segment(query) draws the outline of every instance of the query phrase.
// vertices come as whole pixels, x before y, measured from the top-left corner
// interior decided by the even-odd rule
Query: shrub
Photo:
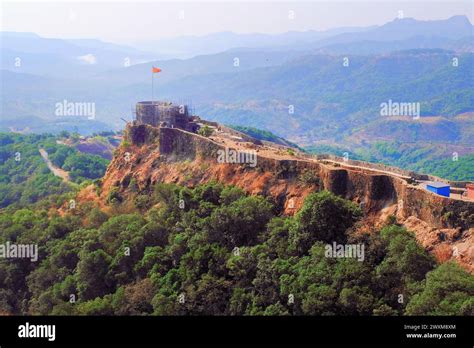
[[[201,127],[198,131],[198,134],[204,136],[204,137],[208,137],[212,135],[214,131],[208,126],[206,125],[203,126],[205,127]]]
[[[315,171],[309,169],[305,169],[299,177],[299,180],[302,184],[307,185],[319,185],[320,183],[320,179],[317,175]]]
[[[116,204],[121,203],[123,199],[117,187],[113,187],[109,192],[106,199],[107,203],[112,204]]]

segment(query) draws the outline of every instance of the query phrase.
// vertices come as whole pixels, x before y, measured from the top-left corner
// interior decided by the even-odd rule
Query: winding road
[[[47,151],[41,148],[40,147],[39,151],[43,159],[47,165],[48,167],[55,176],[62,178],[64,182],[69,182],[69,173],[66,171],[62,169],[55,166],[54,165],[49,158]]]

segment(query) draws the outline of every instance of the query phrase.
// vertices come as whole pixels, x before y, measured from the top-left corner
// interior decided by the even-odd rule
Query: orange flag
[[[158,73],[162,71],[161,69],[153,66],[152,69],[152,73]]]

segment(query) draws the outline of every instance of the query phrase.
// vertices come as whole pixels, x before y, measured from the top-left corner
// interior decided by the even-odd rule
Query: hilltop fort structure
[[[474,275],[474,202],[471,198],[473,182],[456,182],[380,164],[352,160],[330,155],[311,156],[289,145],[256,139],[215,122],[207,121],[189,113],[187,106],[163,102],[139,102],[137,106],[136,120],[126,126],[123,136],[124,145],[118,148],[101,182],[100,199],[106,203],[111,192],[117,192],[124,198],[135,196],[135,190],[130,184],[133,179],[141,192],[152,192],[155,183],[171,183],[189,187],[214,181],[238,187],[248,194],[265,196],[273,201],[278,212],[284,215],[294,215],[303,205],[305,198],[311,193],[326,190],[359,205],[366,217],[360,231],[365,232],[385,225],[392,220],[414,232],[418,240],[423,246],[447,259],[454,259]],[[220,155],[231,150],[235,153],[252,155],[248,161],[219,160]],[[208,126],[212,130],[211,134],[194,134],[193,127]],[[130,156],[130,161],[124,161],[125,156]],[[451,250],[457,250],[456,256]]]
[[[162,127],[177,128],[192,132],[196,132],[199,128],[199,126],[196,122],[198,118],[190,115],[188,106],[183,104],[178,105],[167,101],[141,101],[136,104],[136,124],[147,124],[156,127]]]

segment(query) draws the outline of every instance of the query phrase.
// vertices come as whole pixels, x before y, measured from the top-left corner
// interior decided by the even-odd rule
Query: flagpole
[[[152,79],[152,98],[151,102],[152,100],[152,104],[153,106],[154,96],[154,80],[153,76],[154,74],[152,69],[152,75],[151,73]]]

